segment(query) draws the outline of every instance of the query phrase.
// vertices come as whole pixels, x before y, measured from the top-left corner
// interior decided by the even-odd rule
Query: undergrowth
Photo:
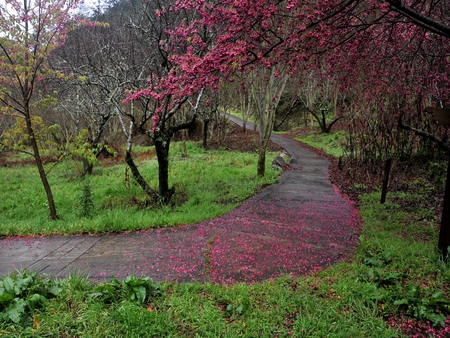
[[[328,133],[322,133],[317,130],[313,129],[307,135],[297,136],[296,139],[309,145],[316,148],[323,150],[330,155],[338,158],[344,155],[344,150],[343,145],[345,142],[346,136],[346,132],[341,130],[337,131],[332,131]]]

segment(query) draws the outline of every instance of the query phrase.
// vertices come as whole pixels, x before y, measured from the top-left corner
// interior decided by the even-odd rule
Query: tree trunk
[[[181,156],[183,159],[188,157],[187,150],[186,141],[187,135],[187,130],[183,130],[181,131],[182,141],[182,152]]]
[[[87,175],[92,175],[93,169],[93,164],[91,163],[86,159],[82,159],[83,165],[83,177]]]
[[[440,231],[438,242],[438,246],[439,250],[443,257],[447,263],[450,259],[450,254],[449,250],[450,246],[450,159],[449,157],[447,172],[446,185],[444,195],[443,208]]]
[[[158,179],[159,183],[158,192],[159,196],[164,204],[168,203],[174,192],[174,188],[169,188],[168,178],[169,166],[169,158],[170,138],[162,140],[160,139],[155,140],[155,146],[158,163]]]
[[[257,167],[257,175],[261,177],[265,176],[265,165],[266,153],[271,134],[271,133],[273,126],[273,121],[272,123],[268,122],[268,124],[263,128],[260,127],[260,136],[259,151]],[[271,120],[274,117],[270,117]]]
[[[52,192],[46,175],[41,156],[40,155],[37,142],[31,122],[31,117],[28,112],[25,117],[27,129],[28,134],[29,134],[34,156],[38,170],[47,198],[50,214],[49,216],[51,220],[57,220],[58,216],[56,210],[56,208]]]
[[[109,113],[109,114],[101,116],[101,119],[94,135],[93,139],[91,143],[91,148],[95,150],[96,152],[96,158],[98,159],[103,149],[103,146],[99,149],[101,137],[110,118],[112,114]],[[92,175],[94,164],[84,159],[83,162],[84,169],[83,176],[90,175]]]
[[[257,175],[261,177],[263,177],[265,174],[265,170],[266,152],[266,147],[260,145],[259,149],[259,153],[257,165]]]
[[[144,191],[148,197],[153,198],[154,196],[154,192],[155,192],[148,184],[142,175],[141,175],[139,170],[131,156],[131,153],[127,152],[126,153],[125,160],[130,169],[133,176],[133,177],[139,185]]]
[[[257,168],[257,175],[261,177],[265,175],[265,166],[266,152],[269,142],[273,127],[274,123],[275,113],[273,110],[269,110],[264,114],[265,118],[260,117],[260,129],[259,134],[260,132],[259,152]]]
[[[125,157],[125,161],[132,173],[133,177],[146,194],[150,199],[150,200],[154,200],[155,194],[156,194],[155,190],[150,187],[144,178],[141,174],[133,159],[131,155],[132,149],[132,133],[135,126],[133,120],[131,120],[127,131],[125,124],[120,114],[118,114],[119,120],[123,131],[125,136],[127,137],[127,141]]]
[[[149,198],[153,200],[155,194],[155,190],[150,187],[143,176],[142,176],[131,155],[132,145],[132,137],[131,133],[133,126],[132,122],[130,125],[130,131],[127,135],[127,146],[125,156],[125,161],[132,173],[133,177]]]
[[[208,128],[210,120],[208,119],[203,121],[203,135],[202,146],[205,150],[207,147],[207,142],[208,132]]]
[[[275,76],[275,69],[270,69],[270,73],[269,81],[266,81],[264,77],[260,78],[261,83],[255,83],[252,88],[252,93],[258,116],[259,133],[260,138],[259,147],[259,154],[257,168],[257,176],[264,176],[265,172],[265,164],[266,152],[273,128],[275,120],[275,112],[288,79],[288,76],[286,75],[277,80],[278,77]]]

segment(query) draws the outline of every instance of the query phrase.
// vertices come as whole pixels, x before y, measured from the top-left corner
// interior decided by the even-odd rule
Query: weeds
[[[81,186],[81,192],[79,197],[78,212],[78,216],[80,217],[84,217],[89,218],[93,216],[94,206],[94,201],[92,191],[92,187],[89,178],[84,178],[84,179]]]
[[[45,307],[49,299],[55,297],[60,293],[61,289],[57,281],[40,278],[36,272],[23,271],[22,273],[10,275],[0,280],[0,311],[2,321],[6,323],[19,324],[22,326],[30,326],[33,322],[33,314]]]
[[[138,278],[134,276],[129,276],[124,280],[120,282],[113,276],[111,282],[98,285],[93,290],[93,292],[88,295],[88,299],[93,300],[100,300],[106,303],[121,301],[130,301],[140,305],[142,305],[149,301],[150,298],[156,297],[162,295],[159,285],[155,284],[150,277]]]
[[[445,298],[445,294],[443,290],[432,290],[427,287],[423,287],[411,281],[409,281],[406,274],[394,270],[391,264],[394,255],[389,251],[385,251],[377,255],[369,252],[369,256],[362,259],[366,269],[360,276],[362,280],[370,284],[373,290],[369,297],[378,304],[385,315],[389,316],[393,313],[402,312],[413,318],[420,321],[429,322],[434,326],[445,327],[445,321],[450,312],[450,301]]]

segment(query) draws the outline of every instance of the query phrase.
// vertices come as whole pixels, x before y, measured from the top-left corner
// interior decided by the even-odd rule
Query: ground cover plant
[[[250,152],[228,152],[219,149],[206,151],[194,143],[187,143],[188,158],[181,158],[181,144],[174,143],[170,160],[171,175],[170,182],[177,189],[171,205],[162,205],[148,200],[136,184],[124,164],[105,165],[95,167],[93,174],[86,179],[80,178],[81,164],[73,161],[65,161],[52,169],[49,176],[61,218],[57,221],[48,220],[44,194],[36,179],[35,167],[27,165],[19,165],[0,167],[2,179],[0,185],[6,197],[0,201],[2,216],[0,223],[0,235],[17,235],[93,233],[113,231],[128,231],[141,229],[194,223],[226,213],[260,190],[266,185],[276,181],[280,172],[271,171],[263,178],[257,178],[254,172],[256,156]],[[142,174],[149,178],[149,183],[156,186],[157,178],[156,158],[151,148],[140,147],[135,152],[142,168]],[[277,154],[273,153],[267,160],[268,162]]]
[[[0,297],[3,318],[0,324],[0,334],[14,337],[42,336],[55,337],[157,337],[165,336],[184,337],[256,337],[404,337],[447,337],[450,333],[450,298],[448,293],[450,281],[450,267],[436,252],[437,230],[436,219],[424,214],[424,208],[405,207],[423,199],[422,189],[431,177],[424,172],[420,181],[416,178],[403,182],[412,189],[389,193],[385,204],[379,204],[380,192],[376,189],[357,195],[363,225],[359,248],[349,260],[303,277],[286,276],[261,283],[221,285],[210,283],[155,283],[149,278],[136,278],[132,275],[123,281],[114,280],[106,283],[90,283],[83,277],[75,275],[63,280],[36,279],[36,283],[44,283],[44,290],[55,290],[51,293],[31,291],[18,293],[12,296],[25,302],[36,293],[46,297],[45,306],[28,307],[17,322],[7,318],[16,305],[11,302],[11,296]],[[22,279],[28,279],[29,273],[6,276],[0,285],[27,285]],[[337,170],[331,170],[331,179],[338,179]],[[242,134],[236,144],[244,143]]]

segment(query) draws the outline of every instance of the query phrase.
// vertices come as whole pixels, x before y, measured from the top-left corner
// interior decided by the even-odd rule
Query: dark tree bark
[[[207,147],[207,142],[208,132],[208,128],[210,120],[209,119],[205,119],[204,121],[203,119],[203,131],[202,146],[205,150]]]
[[[50,213],[49,216],[51,220],[57,220],[58,217],[54,200],[50,185],[48,181],[47,177],[41,156],[39,150],[37,142],[31,122],[31,118],[30,114],[26,110],[25,115],[25,119],[28,133],[33,151],[34,156],[41,181],[43,185],[47,198],[48,205]]]
[[[322,133],[329,133],[333,125],[342,118],[341,116],[334,118],[334,120],[330,123],[327,126],[326,119],[326,115],[325,110],[321,110],[321,114],[320,116],[313,111],[309,109],[308,110],[314,117],[317,121],[320,127]]]
[[[143,190],[150,199],[153,199],[155,194],[155,190],[150,187],[143,176],[142,176],[131,155],[131,152],[127,150],[125,156],[125,161],[128,166],[130,169],[134,179],[135,179],[138,184]]]
[[[259,149],[259,153],[257,165],[257,175],[261,177],[263,177],[265,174],[265,169],[266,153],[265,148],[262,144]]]
[[[157,157],[158,165],[158,184],[159,182],[158,190],[158,194],[163,204],[165,204],[169,202],[175,190],[173,187],[169,189],[169,181],[168,183],[169,175],[169,160],[170,138],[166,138],[162,139],[160,138],[155,141],[155,148]]]

